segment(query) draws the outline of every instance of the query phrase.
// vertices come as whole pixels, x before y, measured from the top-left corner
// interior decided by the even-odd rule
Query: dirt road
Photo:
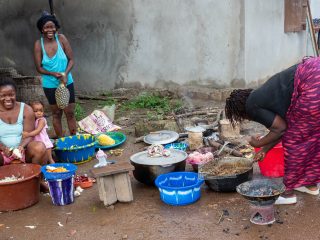
[[[96,184],[91,188],[83,192],[81,196],[77,198],[73,204],[66,206],[56,206],[52,205],[50,197],[42,195],[39,203],[32,207],[21,211],[0,213],[0,239],[34,240],[39,239],[95,239],[99,240],[106,239],[110,240],[129,239],[135,240],[142,239],[202,239],[297,239],[301,240],[314,239],[320,239],[320,233],[318,227],[320,223],[319,197],[297,193],[299,202],[292,206],[279,206],[275,208],[277,221],[273,225],[265,226],[252,225],[249,221],[249,207],[247,201],[236,193],[217,193],[210,190],[204,185],[202,189],[202,195],[199,201],[189,206],[175,207],[164,204],[159,197],[159,193],[156,188],[144,186],[132,178],[132,183],[134,198],[132,203],[118,203],[111,207],[105,208],[99,200]],[[122,147],[126,150],[121,157],[113,158],[121,161],[128,161],[130,155],[140,150],[144,145],[132,144],[134,138],[130,138]],[[96,162],[92,161],[79,166],[79,173],[86,173]],[[34,230],[25,226],[35,226]]]

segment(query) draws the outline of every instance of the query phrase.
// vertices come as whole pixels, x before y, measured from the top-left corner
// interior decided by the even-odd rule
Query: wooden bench
[[[129,202],[133,201],[133,197],[130,178],[128,174],[130,170],[131,171],[135,169],[130,163],[126,162],[122,162],[109,165],[104,167],[91,169],[92,173],[97,180],[98,187],[100,200],[103,201],[105,206],[112,205],[118,201],[123,202]]]

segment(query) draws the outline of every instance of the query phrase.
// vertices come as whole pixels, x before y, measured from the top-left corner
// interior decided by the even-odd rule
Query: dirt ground
[[[44,239],[95,239],[99,240],[106,239],[111,240],[130,239],[134,240],[143,239],[184,239],[188,240],[223,239],[261,239],[265,240],[278,239],[320,239],[320,233],[318,227],[320,223],[318,204],[320,204],[319,196],[313,196],[297,192],[298,203],[291,206],[275,206],[276,221],[273,225],[261,226],[252,224],[249,220],[249,206],[247,201],[237,193],[220,193],[212,191],[203,185],[200,200],[194,204],[180,207],[167,205],[161,201],[157,188],[145,186],[137,181],[131,176],[134,201],[130,203],[118,203],[109,207],[105,207],[99,198],[96,184],[91,188],[84,191],[80,197],[76,198],[74,203],[66,206],[53,206],[50,197],[41,194],[39,203],[29,208],[20,211],[0,213],[0,240],[11,239],[27,240]],[[129,161],[129,157],[136,152],[142,151],[145,146],[143,143],[134,144],[133,130],[129,127],[123,129],[128,138],[124,145],[119,147],[125,149],[122,156],[110,158],[120,161]],[[79,166],[78,174],[90,173],[89,171],[97,161],[92,161]],[[256,165],[254,178],[261,177]],[[255,125],[246,125],[247,130],[255,129]],[[36,226],[32,229],[25,226]]]

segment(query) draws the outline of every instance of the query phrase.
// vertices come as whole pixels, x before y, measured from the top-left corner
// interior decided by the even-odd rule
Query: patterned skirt
[[[294,90],[291,101],[291,104],[286,115],[286,119],[288,127],[287,130],[282,139],[285,153],[285,160],[284,167],[285,172],[283,182],[288,190],[303,186],[314,185],[320,182],[320,58],[310,58],[303,61],[298,67],[295,74],[294,83]]]

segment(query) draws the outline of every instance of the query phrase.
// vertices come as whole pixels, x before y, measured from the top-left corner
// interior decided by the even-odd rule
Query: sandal
[[[300,187],[293,189],[300,192],[311,194],[309,195],[318,195],[319,193],[319,188],[316,189],[318,190],[311,190],[308,188],[304,186]]]

